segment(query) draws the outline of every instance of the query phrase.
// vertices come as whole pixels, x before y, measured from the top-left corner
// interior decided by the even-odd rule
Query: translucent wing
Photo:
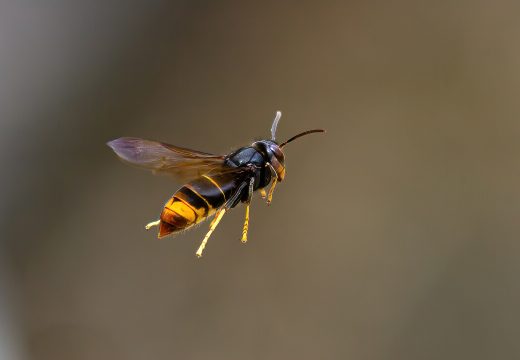
[[[125,162],[138,167],[150,170],[155,174],[165,174],[172,175],[181,180],[189,180],[210,172],[222,172],[235,171],[238,169],[224,165],[225,157],[179,147],[164,143],[134,138],[124,137],[108,142],[107,145]]]

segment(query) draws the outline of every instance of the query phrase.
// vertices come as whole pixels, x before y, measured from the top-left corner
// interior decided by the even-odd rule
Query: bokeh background
[[[520,3],[512,1],[280,1],[260,2],[224,1],[0,1],[0,156],[1,160],[0,315],[0,359],[509,359],[520,358],[519,328],[520,100]],[[240,207],[224,217],[200,261],[193,255],[206,231],[207,224],[175,238],[159,241],[142,226],[157,217],[164,203],[181,184],[121,164],[104,144],[110,139],[128,135],[159,140],[220,154],[268,135],[275,110],[283,110],[278,135],[281,140],[307,128],[326,127],[328,134],[310,136],[286,147],[287,175],[269,208],[256,196],[251,211],[250,241],[244,246],[239,241],[244,213]]]

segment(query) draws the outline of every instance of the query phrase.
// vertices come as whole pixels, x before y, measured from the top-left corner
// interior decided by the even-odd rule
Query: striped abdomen
[[[180,188],[166,204],[161,214],[158,238],[165,236],[188,228],[204,220],[215,213],[218,208],[222,206],[231,195],[237,186],[234,174],[223,174],[215,176],[203,175]]]

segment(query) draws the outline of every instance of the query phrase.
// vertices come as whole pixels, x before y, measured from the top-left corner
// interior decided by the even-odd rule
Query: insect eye
[[[281,149],[277,146],[270,146],[270,148],[272,152],[279,162],[283,164],[284,162],[284,154]]]

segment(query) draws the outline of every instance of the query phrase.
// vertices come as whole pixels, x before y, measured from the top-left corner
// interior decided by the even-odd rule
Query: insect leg
[[[269,166],[272,175],[274,175],[274,178],[270,187],[269,190],[267,197],[267,202],[266,200],[267,205],[270,205],[274,191],[275,188],[277,183],[278,177],[276,171],[270,163],[267,163],[267,166]]]
[[[216,212],[215,216],[210,225],[210,229],[204,238],[196,253],[197,257],[201,257],[204,249],[206,245],[209,238],[217,226],[227,210],[235,203],[241,194],[241,193],[244,188],[248,183],[246,182],[242,182],[235,192],[220,209]]]
[[[277,183],[277,179],[275,178],[272,183],[268,193],[267,201],[267,205],[270,205],[271,201],[272,203],[272,198],[274,191],[275,188]]]
[[[252,177],[249,182],[248,197],[246,204],[246,211],[245,218],[242,235],[241,242],[246,244],[247,240],[247,236],[249,223],[249,209],[252,198],[253,192],[254,181],[254,177]]]
[[[210,225],[210,228],[208,232],[204,238],[196,253],[197,257],[199,257],[200,258],[208,240],[212,233],[215,229],[227,210],[225,207],[218,210],[213,220]]]
[[[158,226],[160,224],[160,220],[156,220],[158,221],[155,221],[148,223],[145,227],[146,230],[148,230],[152,227],[154,226]]]
[[[266,189],[260,189],[259,192],[260,190],[260,194],[262,198],[262,199],[266,199],[267,195],[266,191],[264,190]]]

